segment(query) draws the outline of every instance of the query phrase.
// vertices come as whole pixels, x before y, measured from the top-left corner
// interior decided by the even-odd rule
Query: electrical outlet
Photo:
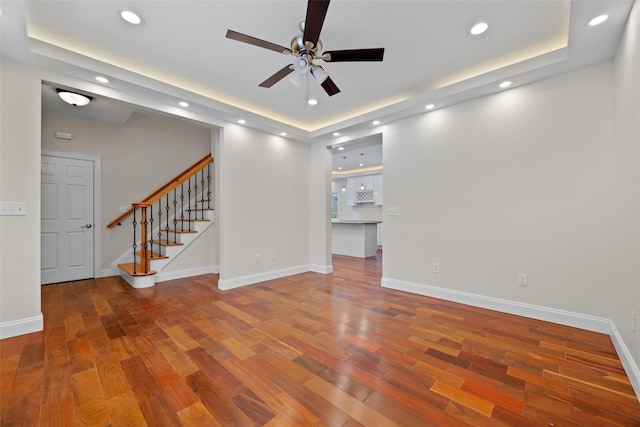
[[[271,261],[275,261],[276,259],[276,253],[277,252],[273,251],[271,253],[270,259],[271,257]]]
[[[433,263],[432,272],[437,274],[438,272],[439,274],[439,264],[437,263]]]
[[[632,315],[632,331],[635,332],[636,332],[636,312],[633,310],[631,311]]]
[[[518,285],[523,286],[527,286],[528,282],[528,278],[526,273],[519,273],[518,276]]]
[[[254,262],[256,263],[260,263],[261,261],[261,255],[259,254],[255,254],[254,258]]]

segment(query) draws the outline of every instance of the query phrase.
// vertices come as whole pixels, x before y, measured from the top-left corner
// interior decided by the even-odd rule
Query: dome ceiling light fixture
[[[65,102],[75,107],[80,107],[88,105],[94,97],[80,94],[75,92],[63,89],[58,88],[56,91],[61,99]]]

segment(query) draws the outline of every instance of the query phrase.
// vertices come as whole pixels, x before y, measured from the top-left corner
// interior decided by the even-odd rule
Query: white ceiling
[[[307,142],[330,138],[336,130],[344,135],[370,126],[374,118],[386,122],[425,112],[424,105],[434,103],[435,109],[500,90],[496,85],[505,79],[512,80],[513,87],[613,58],[633,0],[470,0],[411,0],[335,0],[330,4],[320,37],[326,50],[385,47],[384,62],[321,63],[342,92],[329,98],[313,80],[309,82],[310,95],[320,100],[316,107],[305,104],[306,87],[297,87],[286,78],[267,90],[257,85],[290,62],[293,57],[225,38],[227,28],[287,47],[298,31],[298,22],[306,17],[306,0],[273,1],[269,0],[129,1],[116,0],[26,1],[1,0],[1,55],[43,67],[61,77],[52,79],[51,84],[84,90],[106,105],[108,98],[120,100],[119,107],[129,104],[129,111],[142,107],[205,122],[247,120],[246,125],[271,133],[287,132],[287,137]],[[124,6],[142,14],[145,24],[136,27],[122,21],[116,11]],[[489,22],[489,31],[476,38],[468,34],[469,28],[478,21]],[[609,14],[609,20],[597,27],[587,27],[587,20],[602,13]],[[103,119],[119,121],[129,113],[115,113],[113,118],[102,112]],[[110,84],[99,84],[92,79],[99,74],[110,78]],[[55,108],[56,98],[45,98],[45,108]],[[186,110],[176,106],[180,99],[192,104]]]

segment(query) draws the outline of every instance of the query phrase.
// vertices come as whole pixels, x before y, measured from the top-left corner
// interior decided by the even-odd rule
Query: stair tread
[[[151,260],[158,259],[168,259],[169,257],[165,255],[162,255],[154,251],[154,252],[149,251],[147,252],[148,254],[147,259]],[[141,256],[141,251],[138,251],[137,250],[136,255]]]
[[[136,273],[134,273],[134,263],[126,263],[122,264],[119,264],[118,267],[120,268],[128,274],[135,277],[138,276],[147,276],[154,275],[157,273],[155,270],[151,270],[146,273],[142,273],[142,266],[138,264],[136,264]]]
[[[158,241],[160,240],[153,240],[154,245],[155,244],[159,244],[165,246],[177,246],[184,245],[184,244],[180,242],[175,242],[169,241],[162,239],[164,240]]]
[[[180,233],[178,234],[187,233],[197,233],[197,231],[195,230],[187,230],[175,229],[171,229],[170,228],[169,233]]]

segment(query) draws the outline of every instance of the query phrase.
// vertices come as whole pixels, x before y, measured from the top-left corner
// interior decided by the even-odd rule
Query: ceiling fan
[[[296,35],[291,42],[291,48],[282,46],[231,30],[227,31],[226,38],[235,40],[296,57],[292,64],[287,65],[258,85],[268,89],[294,71],[299,74],[311,74],[320,84],[330,97],[341,91],[322,67],[314,63],[317,58],[327,62],[381,61],[382,62],[385,48],[340,50],[328,51],[319,54],[322,50],[322,43],[319,38],[328,8],[330,0],[308,0],[306,16],[305,20],[299,23],[301,34]]]

